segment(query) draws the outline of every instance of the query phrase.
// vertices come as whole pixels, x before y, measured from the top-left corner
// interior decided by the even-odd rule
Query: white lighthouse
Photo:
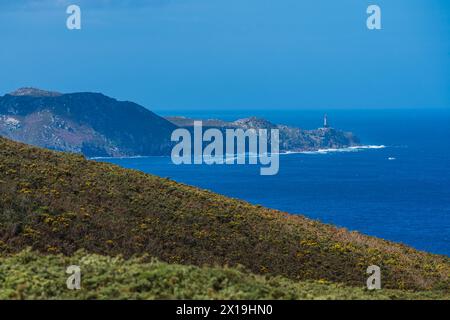
[[[327,113],[326,115],[325,113],[324,118],[323,128],[329,128],[328,120]]]

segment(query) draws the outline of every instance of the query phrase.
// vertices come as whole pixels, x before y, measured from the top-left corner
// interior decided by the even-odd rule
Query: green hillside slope
[[[367,276],[365,272],[368,266],[374,264],[381,267],[384,288],[407,289],[445,289],[449,287],[450,262],[448,257],[419,252],[409,247],[337,228],[307,219],[253,205],[161,178],[109,164],[87,161],[82,156],[58,153],[25,145],[0,138],[0,254],[5,255],[18,252],[28,247],[43,253],[70,255],[80,249],[93,253],[112,256],[121,254],[125,257],[146,254],[170,263],[197,265],[242,265],[256,274],[278,275],[297,280],[316,280],[337,282],[359,287],[364,286]]]

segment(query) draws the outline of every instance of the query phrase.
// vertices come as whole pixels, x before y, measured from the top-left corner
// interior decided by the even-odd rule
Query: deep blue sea
[[[154,157],[119,159],[102,159],[122,166],[140,170],[213,191],[225,195],[319,220],[371,235],[407,244],[419,249],[435,253],[450,255],[450,110],[328,110],[327,113],[332,126],[354,132],[365,145],[386,145],[381,149],[371,149],[355,152],[337,152],[314,154],[292,154],[280,156],[280,170],[278,176],[259,176],[259,166],[249,165],[173,165],[169,157]],[[162,111],[159,115],[182,115],[203,118],[216,118],[232,120],[253,115],[263,117],[275,123],[293,125],[308,129],[320,127],[324,111],[291,111],[276,110],[270,111],[197,111],[193,112],[179,111]]]

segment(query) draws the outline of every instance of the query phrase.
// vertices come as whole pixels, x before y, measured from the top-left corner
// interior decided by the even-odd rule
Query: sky
[[[450,108],[450,0],[166,0],[0,0],[0,95],[21,87],[30,86],[62,92],[100,92],[118,99],[134,101],[153,110],[208,109],[297,109]],[[68,4],[76,4],[81,7],[82,30],[68,30],[66,26]],[[368,30],[366,9],[372,3],[381,7],[382,30]]]

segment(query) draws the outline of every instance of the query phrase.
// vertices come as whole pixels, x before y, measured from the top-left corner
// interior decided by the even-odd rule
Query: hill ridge
[[[86,92],[61,94],[30,88],[23,88],[16,91],[13,95],[7,94],[0,98],[0,134],[13,140],[55,150],[79,153],[92,157],[101,156],[112,156],[163,155],[170,154],[171,146],[170,136],[176,126],[142,106],[132,102],[122,101],[106,96],[101,93]]]
[[[166,262],[199,265],[243,265],[254,273],[279,275],[298,280],[324,280],[358,286],[365,283],[367,266],[375,264],[381,266],[384,288],[417,289],[448,288],[450,269],[449,258],[418,251],[407,246],[351,232],[305,218],[265,208],[165,179],[110,164],[89,161],[78,155],[49,151],[0,138],[0,253],[10,254],[30,247],[46,254],[61,253],[69,255],[80,249],[99,254],[131,256],[149,254]]]

